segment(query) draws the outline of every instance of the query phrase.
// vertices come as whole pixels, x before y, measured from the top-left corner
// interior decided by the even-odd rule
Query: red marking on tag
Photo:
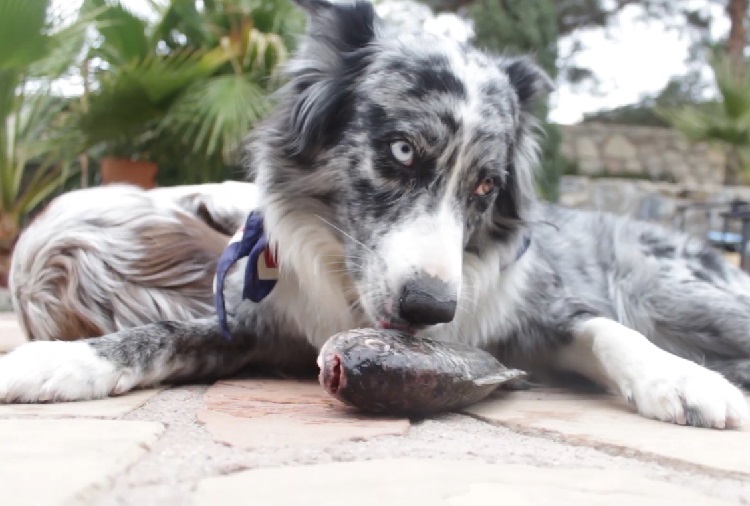
[[[275,254],[268,246],[264,250],[262,256],[257,257],[257,273],[258,279],[263,281],[274,280],[279,280],[279,270],[277,264],[277,259]]]
[[[273,253],[270,248],[271,247],[266,247],[263,252],[264,256],[264,260],[266,265],[269,269],[273,269],[278,268],[278,265],[276,256],[275,251]]]

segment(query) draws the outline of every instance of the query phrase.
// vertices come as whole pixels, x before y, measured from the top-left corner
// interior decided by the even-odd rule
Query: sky
[[[626,8],[606,34],[602,29],[587,32],[580,37],[586,48],[575,57],[577,64],[593,69],[601,82],[601,95],[562,84],[551,96],[550,120],[563,124],[575,123],[581,119],[584,113],[613,108],[635,102],[644,94],[651,94],[662,90],[671,77],[685,73],[687,69],[686,61],[690,40],[675,31],[668,31],[658,20],[648,23],[636,20],[638,8]],[[711,15],[715,21],[711,31],[716,35],[728,33],[729,24],[719,6],[713,6]]]
[[[576,64],[593,69],[599,80],[598,89],[578,88],[561,82],[550,97],[550,121],[562,124],[572,124],[580,121],[585,113],[617,107],[638,101],[642,95],[654,93],[662,89],[671,77],[686,72],[686,61],[690,40],[675,31],[669,31],[658,21],[646,22],[636,19],[639,12],[638,7],[627,7],[607,30],[599,29],[578,32],[577,36],[585,48],[574,57]],[[413,21],[415,17],[428,29],[443,32],[458,38],[471,37],[471,27],[453,15],[432,16],[427,7],[407,1],[379,0],[378,5],[379,13],[387,17],[392,16],[407,22]],[[716,21],[713,27],[714,33],[727,33],[728,23],[719,6],[714,6],[712,14]],[[138,13],[147,10],[148,0],[121,0]],[[78,4],[81,0],[54,0],[68,9]],[[706,0],[679,0],[685,4],[706,5]],[[561,53],[565,53],[567,41],[563,40],[560,45]]]

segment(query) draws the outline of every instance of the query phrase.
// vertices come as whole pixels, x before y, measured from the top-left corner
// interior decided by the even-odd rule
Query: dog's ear
[[[295,3],[305,10],[308,16],[307,27],[307,41],[314,47],[316,41],[332,49],[340,51],[352,50],[363,46],[370,42],[374,36],[374,26],[378,19],[375,13],[373,5],[368,1],[362,0],[356,0],[348,3],[344,2],[332,3],[325,0],[294,0]]]
[[[326,143],[346,121],[350,108],[348,107],[356,77],[369,62],[370,52],[368,48],[375,38],[377,26],[380,22],[370,2],[359,0],[349,3],[331,3],[324,0],[293,0],[308,13],[306,32],[295,57],[289,65],[292,107],[288,116],[287,148],[292,156],[309,156]]]
[[[544,70],[540,67],[528,56],[517,57],[501,60],[500,67],[508,76],[511,84],[517,94],[520,103],[523,109],[527,111],[531,110],[536,104],[538,100],[553,90],[554,90],[554,84],[552,80]]]
[[[524,56],[504,59],[500,60],[500,67],[508,76],[510,83],[517,95],[520,107],[520,112],[515,137],[510,149],[507,177],[503,190],[496,198],[492,219],[491,235],[500,240],[508,236],[529,219],[528,213],[536,196],[535,177],[538,167],[540,150],[538,141],[534,131],[538,125],[534,111],[540,100],[555,88],[553,81],[530,57]]]

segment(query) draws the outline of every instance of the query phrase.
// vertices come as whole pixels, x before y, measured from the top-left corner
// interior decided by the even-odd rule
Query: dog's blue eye
[[[414,149],[409,143],[405,141],[400,140],[398,141],[391,142],[390,146],[392,154],[397,161],[408,167],[413,163],[414,159]]]

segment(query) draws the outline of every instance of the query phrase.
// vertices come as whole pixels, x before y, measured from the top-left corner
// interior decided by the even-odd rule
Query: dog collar
[[[224,282],[229,269],[241,258],[247,257],[242,295],[242,299],[259,303],[272,291],[278,279],[278,267],[275,252],[271,251],[264,231],[262,214],[256,210],[249,214],[246,222],[230,240],[218,261],[214,283],[214,300],[215,308],[223,332],[227,338],[231,340],[231,334],[228,328],[224,296]]]
[[[523,239],[523,241],[520,247],[515,260],[518,261],[528,250],[530,246],[531,242],[531,236],[529,235],[525,235]]]
[[[524,235],[523,240],[519,248],[513,261],[506,265],[501,268],[501,271],[503,271],[519,260],[528,250],[530,246],[531,242],[531,235]]]

